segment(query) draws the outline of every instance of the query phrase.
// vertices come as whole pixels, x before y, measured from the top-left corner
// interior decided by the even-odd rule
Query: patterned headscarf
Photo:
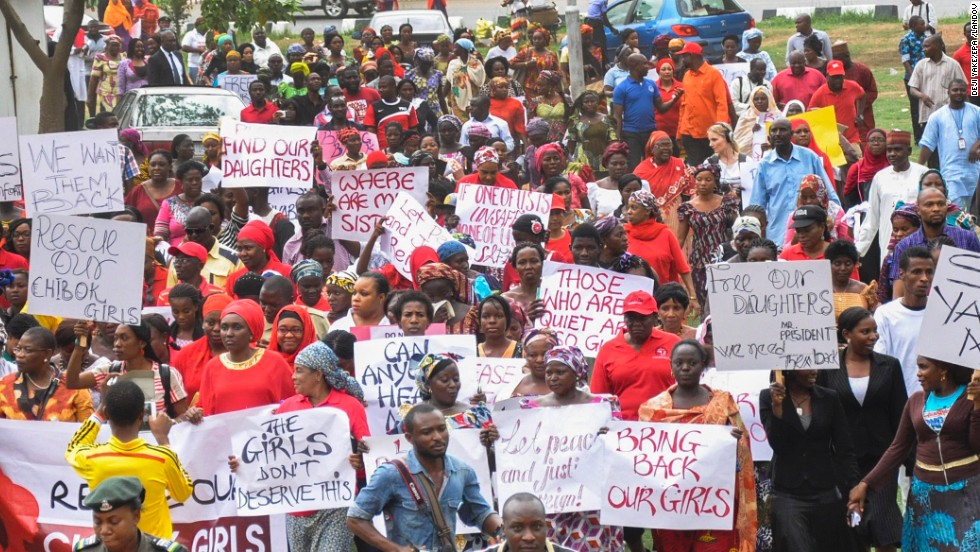
[[[321,279],[323,278],[323,270],[322,266],[318,261],[311,259],[306,259],[294,264],[290,273],[290,278],[294,283],[298,283],[302,278],[309,276],[314,276]]]
[[[607,167],[612,156],[617,155],[622,155],[628,158],[629,154],[629,147],[627,143],[622,141],[618,142],[614,142],[609,145],[604,152],[602,158],[602,165]]]
[[[526,326],[528,322],[527,316],[522,306],[516,301],[507,297],[507,300],[511,310],[513,319],[519,322],[522,328]]]
[[[490,81],[491,88],[495,88],[499,87],[503,85],[509,86],[510,81],[506,78],[502,77],[492,77]]]
[[[594,223],[594,227],[599,234],[600,238],[604,239],[609,236],[620,223],[614,216],[607,216],[600,219]]]
[[[554,362],[565,365],[573,370],[577,376],[579,385],[583,386],[588,384],[588,365],[582,352],[578,347],[567,345],[559,345],[554,347],[545,353],[544,360],[546,364]]]
[[[492,134],[489,129],[485,124],[478,122],[472,122],[471,126],[467,130],[467,136],[474,136],[481,137],[489,139],[492,138]]]
[[[338,136],[340,142],[346,145],[347,141],[351,138],[356,137],[360,137],[359,132],[354,128],[350,126],[340,129]]]
[[[445,34],[441,34],[434,40],[433,44],[442,44],[451,43],[452,41],[451,37]]]
[[[467,252],[463,244],[455,240],[451,240],[446,242],[445,242],[438,247],[437,252],[439,258],[442,263],[448,263],[450,258],[457,254]]]
[[[453,289],[453,293],[454,297],[458,298],[461,291],[467,289],[467,281],[464,275],[443,262],[431,262],[421,266],[416,273],[415,284],[420,287],[430,281],[441,279],[449,281]]]
[[[429,383],[434,376],[441,370],[452,364],[456,364],[462,357],[453,353],[438,353],[434,354],[429,354],[422,358],[416,370],[416,375],[415,382],[421,396],[425,400],[431,399],[431,389]]]
[[[538,73],[539,78],[542,77],[550,84],[553,86],[560,86],[562,82],[562,78],[560,73],[556,71],[547,70],[543,70]]]
[[[495,45],[499,45],[500,41],[505,38],[511,37],[511,32],[505,29],[501,29],[494,33],[493,38]]]
[[[358,278],[357,274],[350,270],[345,270],[329,275],[325,280],[325,285],[333,285],[338,287],[349,293],[353,293],[355,284]]]
[[[546,46],[551,44],[552,36],[550,32],[539,24],[535,23],[528,26],[528,36],[533,37],[534,34],[539,33],[543,33],[546,39]]]
[[[800,192],[797,196],[796,207],[799,208],[802,206],[801,201],[802,191],[808,189],[812,190],[816,196],[819,206],[827,211],[829,207],[829,195],[824,180],[818,176],[813,174],[809,174],[803,177],[800,187]]]
[[[463,124],[459,118],[453,115],[444,115],[437,120],[437,127],[442,125],[442,123],[447,122],[451,124],[456,128],[457,132],[460,132]]]
[[[719,165],[712,163],[706,162],[692,169],[692,178],[696,178],[699,173],[703,172],[707,172],[711,173],[714,177],[716,182],[716,186],[718,186],[720,179],[720,169]]]
[[[657,205],[655,196],[651,192],[644,190],[637,190],[632,193],[629,199],[638,203],[647,210],[652,212],[659,211],[659,207]]]
[[[899,218],[905,219],[915,226],[917,227],[921,227],[921,219],[918,213],[917,205],[913,204],[902,204],[899,201],[899,205],[893,212],[890,218],[892,222]]]
[[[534,135],[545,135],[550,131],[548,121],[539,117],[535,117],[530,119],[525,126],[526,132],[529,136]]]
[[[413,58],[416,63],[423,62],[430,63],[430,64],[434,62],[435,54],[434,49],[427,47],[416,48]]]
[[[287,51],[287,56],[291,54],[305,54],[305,49],[301,44],[297,43],[293,43],[288,46]]]
[[[431,154],[423,150],[419,149],[412,154],[408,161],[408,165],[412,167],[419,167],[426,158],[434,160]]]
[[[522,337],[522,348],[526,350],[530,344],[542,339],[547,340],[550,344],[551,347],[559,346],[560,342],[556,332],[552,329],[547,327],[541,328],[532,328],[527,330]]]
[[[356,379],[352,377],[339,367],[338,357],[330,347],[321,341],[315,341],[297,353],[295,364],[320,372],[329,387],[336,390],[343,391],[359,400],[364,400],[364,393]]]
[[[499,164],[499,156],[495,148],[484,146],[477,150],[474,155],[474,166],[479,167],[486,163],[492,163]]]

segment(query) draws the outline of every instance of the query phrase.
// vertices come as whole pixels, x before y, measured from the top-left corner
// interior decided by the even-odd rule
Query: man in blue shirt
[[[593,43],[601,48],[603,59],[608,57],[605,32],[605,28],[609,28],[613,35],[619,36],[619,31],[612,25],[607,16],[608,6],[607,0],[591,0],[584,18],[583,23],[592,27],[594,32]]]
[[[796,208],[796,200],[802,180],[807,175],[814,174],[823,179],[831,200],[840,204],[833,182],[826,173],[821,159],[812,151],[806,148],[797,146],[791,142],[792,130],[790,121],[782,117],[770,125],[770,141],[773,149],[764,155],[755,178],[750,203],[763,206],[768,214],[766,237],[779,245],[784,244],[787,222],[790,215]]]
[[[921,139],[923,128],[919,121],[919,101],[912,94],[908,83],[916,64],[924,58],[923,43],[926,38],[926,22],[922,17],[912,16],[908,22],[909,30],[899,41],[899,50],[902,62],[905,70],[904,77],[905,86],[909,102],[913,133],[917,143]]]
[[[613,116],[617,123],[618,136],[629,146],[629,170],[632,171],[643,159],[647,142],[651,134],[656,128],[654,108],[661,113],[668,111],[683,96],[683,89],[678,89],[670,102],[663,102],[656,82],[646,77],[648,70],[646,57],[641,54],[631,54],[627,60],[627,66],[630,72],[629,77],[616,86],[613,93]]]
[[[502,536],[502,521],[481,494],[476,473],[471,467],[446,453],[449,441],[448,429],[443,413],[427,402],[413,406],[405,418],[406,439],[414,446],[404,461],[416,484],[417,491],[425,498],[426,494],[422,489],[423,477],[433,487],[447,525],[455,540],[456,515],[467,525],[482,528],[484,533],[498,538]],[[417,502],[394,464],[386,463],[377,469],[368,484],[358,495],[353,506],[348,509],[348,525],[352,532],[368,544],[382,550],[395,550],[409,552],[420,549],[440,550],[440,540],[431,514],[416,507]],[[380,534],[372,524],[372,519],[387,510],[393,520],[388,526],[388,539]]]
[[[967,102],[967,85],[964,79],[952,79],[948,88],[949,103],[932,114],[928,120],[920,144],[919,164],[924,164],[935,151],[939,153],[939,167],[946,184],[949,199],[964,209],[968,208],[980,178],[980,108]]]

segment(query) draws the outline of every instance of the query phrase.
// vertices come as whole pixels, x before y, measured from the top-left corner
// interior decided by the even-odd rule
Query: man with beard
[[[292,265],[304,259],[300,252],[304,239],[312,232],[320,231],[330,239],[332,233],[331,222],[324,216],[325,210],[325,203],[322,197],[313,191],[299,197],[296,201],[296,209],[297,217],[300,227],[300,233],[294,234],[285,244],[283,248],[283,261],[287,264]],[[341,271],[350,267],[353,258],[358,257],[361,247],[355,242],[335,240],[335,251],[333,267],[335,271]]]

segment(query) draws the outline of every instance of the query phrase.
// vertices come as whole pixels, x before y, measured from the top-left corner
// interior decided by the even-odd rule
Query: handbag
[[[437,530],[438,544],[437,552],[458,552],[455,542],[455,535],[448,526],[434,489],[429,481],[424,477],[420,478],[418,483],[403,461],[399,459],[395,459],[390,462],[396,467],[405,485],[420,511],[429,514]],[[434,504],[435,507],[430,508],[429,504]]]
[[[551,5],[531,7],[528,8],[528,14],[527,18],[529,22],[537,23],[545,27],[560,25],[560,18],[557,9],[554,3],[549,4]]]

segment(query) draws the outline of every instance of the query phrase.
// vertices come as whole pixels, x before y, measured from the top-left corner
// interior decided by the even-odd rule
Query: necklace
[[[42,386],[36,383],[30,376],[30,375],[25,372],[24,374],[30,384],[34,386],[36,390],[41,390],[46,389],[50,386],[53,376],[49,371],[49,376],[48,380],[45,385]]]
[[[806,403],[811,399],[809,395],[800,401],[798,401],[790,394],[791,399],[796,406],[795,410],[796,410],[798,416],[803,416],[803,410],[802,405]]]

